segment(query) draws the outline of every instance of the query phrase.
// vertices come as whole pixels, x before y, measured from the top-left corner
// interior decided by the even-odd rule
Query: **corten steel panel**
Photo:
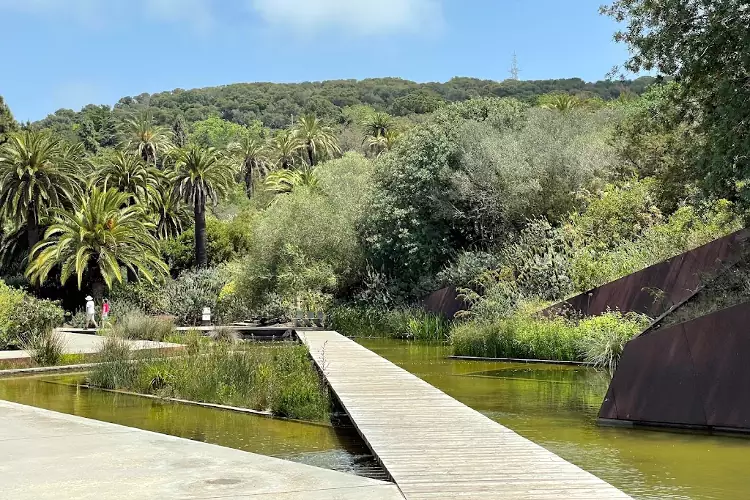
[[[615,409],[616,419],[657,424],[706,425],[706,419],[701,395],[699,390],[682,324],[650,335],[637,337],[628,343],[610,385],[607,398],[600,411],[600,418],[611,418],[613,405]]]
[[[745,429],[750,429],[750,303],[744,303],[685,323],[685,333],[690,350],[700,392],[703,396],[704,409],[709,426]]]
[[[430,313],[442,315],[449,319],[453,319],[456,313],[466,308],[465,302],[459,298],[457,290],[453,287],[446,287],[433,293],[424,300],[423,305],[424,310]]]
[[[746,248],[746,243],[750,237],[750,230],[743,229],[690,251],[573,297],[546,309],[545,313],[554,313],[571,309],[587,316],[602,314],[606,309],[643,313],[653,318],[660,316],[671,307],[689,298],[699,289],[702,279],[739,260]]]

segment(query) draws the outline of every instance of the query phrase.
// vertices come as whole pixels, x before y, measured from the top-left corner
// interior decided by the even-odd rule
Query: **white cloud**
[[[415,33],[428,34],[441,30],[443,23],[442,0],[249,0],[249,4],[268,24],[284,26],[309,33],[314,33],[332,29],[342,30],[352,35],[367,36],[400,33]]]

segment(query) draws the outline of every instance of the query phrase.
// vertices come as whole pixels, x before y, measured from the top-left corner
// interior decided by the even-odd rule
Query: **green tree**
[[[388,131],[394,126],[393,118],[386,113],[378,112],[368,117],[366,122],[364,123],[365,135],[365,140],[369,137],[385,136]]]
[[[65,284],[74,273],[77,277],[77,282],[80,290],[85,274],[92,281],[92,294],[99,300],[103,295],[104,286],[111,288],[114,281],[122,282],[121,266],[153,283],[155,278],[168,272],[166,264],[161,260],[157,239],[152,235],[153,226],[141,205],[128,205],[129,195],[113,188],[105,191],[94,187],[89,194],[79,199],[74,210],[54,209],[53,222],[46,232],[43,240],[33,248],[26,274],[33,282],[42,284],[54,267],[59,266],[61,271],[60,283]]]
[[[77,132],[80,141],[86,151],[92,154],[96,153],[99,147],[99,142],[98,135],[93,123],[90,119],[84,119],[78,126]]]
[[[267,141],[258,136],[250,134],[246,134],[237,142],[230,144],[228,148],[232,155],[239,160],[241,167],[248,197],[252,196],[255,179],[261,177],[266,173],[269,153]]]
[[[218,203],[228,193],[229,185],[233,181],[234,167],[231,161],[221,152],[213,148],[202,148],[194,145],[190,148],[176,151],[174,173],[172,178],[175,192],[178,196],[193,207],[195,224],[195,262],[198,267],[206,267],[208,261],[206,251],[206,202]]]
[[[303,142],[294,130],[287,129],[277,133],[270,142],[271,155],[278,167],[284,169],[291,169],[296,163],[300,156],[301,151],[305,146]]]
[[[706,142],[697,151],[699,167],[698,177],[711,194],[738,200],[746,207],[750,206],[750,87],[747,76],[750,72],[750,11],[747,0],[615,0],[610,5],[602,7],[601,11],[627,26],[615,35],[615,40],[627,43],[631,55],[625,66],[630,71],[653,70],[674,77],[680,84],[681,93],[679,99],[683,112],[699,116],[698,128],[706,135]]]
[[[188,140],[188,126],[183,115],[178,115],[178,117],[176,118],[172,128],[173,140],[175,146],[179,148],[183,148],[187,146]]]
[[[136,202],[147,204],[149,200],[160,187],[159,181],[162,173],[154,167],[147,165],[140,156],[123,152],[118,150],[113,157],[100,166],[94,175],[93,182],[105,191],[113,187],[122,192],[131,194]]]
[[[11,135],[8,141],[0,147],[0,203],[2,216],[20,225],[25,222],[29,249],[38,243],[40,236],[40,222],[52,207],[70,207],[82,189],[79,182],[82,155],[79,148],[66,148],[56,139],[44,132],[27,130]]]
[[[124,121],[123,128],[124,142],[127,148],[135,152],[140,155],[144,162],[156,166],[158,157],[170,150],[172,145],[167,131],[162,127],[156,125],[150,113],[144,112],[135,115],[135,116]]]
[[[212,116],[205,120],[199,121],[193,124],[191,138],[196,144],[204,147],[225,148],[231,143],[236,142],[249,131],[241,125],[225,120],[217,116]]]
[[[7,141],[10,134],[14,132],[18,129],[18,125],[13,116],[8,106],[6,105],[2,96],[0,96],[0,146]]]
[[[332,129],[324,125],[321,120],[310,114],[306,114],[300,119],[296,129],[297,135],[303,143],[310,167],[314,167],[319,159],[332,157],[341,153],[340,147]]]

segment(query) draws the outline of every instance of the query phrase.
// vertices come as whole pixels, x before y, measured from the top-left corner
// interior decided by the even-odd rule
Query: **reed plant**
[[[107,361],[94,369],[88,377],[91,385],[203,402],[207,402],[260,410],[270,410],[274,415],[292,418],[319,421],[328,419],[331,404],[328,392],[313,366],[305,347],[298,345],[269,345],[242,343],[210,342],[201,344],[201,348],[184,356],[166,356],[135,359],[131,350],[122,348],[121,341],[113,337],[105,344],[101,361]]]

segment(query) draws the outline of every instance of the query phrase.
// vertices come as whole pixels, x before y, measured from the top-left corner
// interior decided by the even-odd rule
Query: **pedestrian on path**
[[[85,307],[86,317],[86,329],[88,329],[93,322],[94,328],[99,328],[95,318],[96,311],[94,302],[92,297],[89,295],[85,297],[86,303]]]
[[[108,299],[105,298],[103,302],[102,309],[102,321],[103,325],[108,321],[108,317],[110,312],[110,305]]]

